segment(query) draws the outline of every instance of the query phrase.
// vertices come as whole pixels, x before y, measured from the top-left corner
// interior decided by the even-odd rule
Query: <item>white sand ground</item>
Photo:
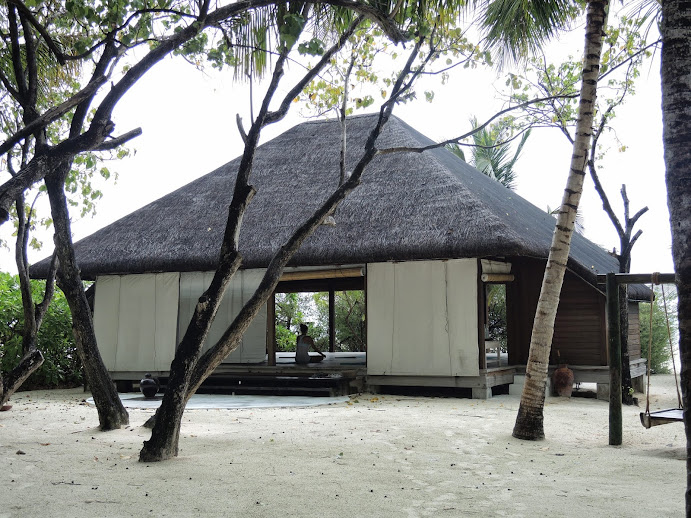
[[[12,400],[13,409],[0,414],[0,517],[208,516],[277,517],[474,517],[649,517],[682,516],[685,479],[683,424],[671,424],[646,430],[639,423],[638,408],[624,407],[624,446],[608,447],[608,404],[594,399],[549,398],[545,410],[546,441],[526,442],[510,437],[520,398],[500,395],[488,401],[361,394],[347,402],[319,407],[188,410],[184,417],[178,458],[162,463],[138,463],[138,451],[150,432],[140,426],[153,410],[130,410],[131,427],[107,433],[98,432],[96,410],[82,402],[86,395],[80,389],[18,393]],[[654,409],[677,406],[672,377],[656,376],[651,391]]]

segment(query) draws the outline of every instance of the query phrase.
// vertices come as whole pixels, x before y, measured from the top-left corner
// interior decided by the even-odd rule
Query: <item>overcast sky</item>
[[[161,63],[133,88],[121,102],[115,113],[116,135],[140,126],[144,134],[131,143],[137,153],[121,162],[107,165],[120,174],[117,184],[106,184],[96,217],[73,221],[75,241],[229,161],[242,153],[242,144],[235,125],[236,112],[249,124],[248,87],[233,82],[230,73],[199,72],[180,60],[170,58]],[[661,130],[661,106],[659,64],[657,60],[645,67],[638,81],[638,92],[619,110],[614,126],[627,151],[620,154],[614,145],[604,161],[601,178],[618,213],[622,213],[619,192],[622,184],[626,182],[632,213],[645,205],[650,209],[638,224],[644,233],[634,248],[632,266],[633,272],[672,271],[669,218],[666,202]],[[396,108],[393,113],[435,141],[450,138],[469,130],[468,118],[474,115],[481,121],[493,114],[501,104],[497,91],[505,79],[494,70],[460,70],[453,71],[447,85],[431,83],[436,99],[430,104],[422,99]],[[516,167],[518,174],[517,193],[542,209],[559,207],[568,172],[572,146],[557,130],[534,130]],[[591,180],[587,179],[581,204],[586,237],[608,249],[618,247],[618,238],[602,207]],[[582,29],[576,28],[573,33],[550,45],[546,52],[551,57],[582,54]],[[303,121],[297,106],[293,106],[287,119],[264,130],[263,142]],[[0,269],[15,272],[12,251],[0,252]],[[44,251],[30,254],[31,261],[40,259],[51,251],[50,235],[43,235]],[[5,225],[0,231],[6,239],[10,226]]]

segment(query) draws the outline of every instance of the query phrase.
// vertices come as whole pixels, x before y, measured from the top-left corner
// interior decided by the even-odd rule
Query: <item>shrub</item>
[[[671,369],[671,353],[669,343],[665,311],[661,288],[655,287],[655,299],[652,306],[653,310],[652,317],[652,341],[650,367],[652,373],[669,373]],[[639,303],[639,311],[641,338],[641,353],[643,358],[648,359],[648,348],[650,337],[650,303]],[[677,327],[676,300],[676,293],[670,294],[666,292],[667,306],[673,345],[675,341]]]
[[[288,351],[295,351],[296,347],[296,343],[297,335],[282,325],[278,324],[276,326],[276,339],[277,351],[285,352]]]
[[[23,388],[50,388],[62,386],[76,386],[82,383],[82,374],[81,363],[78,357],[73,337],[70,311],[63,293],[57,289],[37,336],[37,346],[44,356],[44,364],[24,383]],[[18,277],[0,271],[0,368],[3,374],[13,369],[23,357],[23,342],[22,335],[24,322],[20,288]],[[45,281],[32,281],[32,290],[35,301],[42,298],[45,287]]]

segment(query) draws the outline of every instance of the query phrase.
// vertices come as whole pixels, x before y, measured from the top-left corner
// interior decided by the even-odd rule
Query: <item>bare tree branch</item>
[[[41,36],[45,40],[46,44],[60,64],[65,65],[66,61],[63,53],[47,31],[38,21],[33,15],[33,13],[19,0],[8,0],[8,4],[13,4],[18,10],[31,24]]]
[[[308,84],[314,79],[327,63],[329,63],[334,54],[339,51],[361,23],[364,17],[357,17],[350,25],[339,38],[339,40],[327,51],[322,56],[319,62],[301,78],[285,96],[279,107],[276,111],[267,114],[266,119],[266,124],[270,124],[278,121],[285,117],[291,103]]]
[[[649,210],[647,206],[646,206],[641,209],[630,219],[630,224],[632,228],[636,223],[639,218]]]
[[[124,144],[130,140],[139,136],[143,133],[141,128],[136,128],[124,134],[106,141],[100,145],[93,148],[93,151],[103,151],[112,150]]]
[[[20,141],[63,116],[84,100],[94,94],[106,81],[106,77],[102,76],[92,79],[91,83],[75,94],[69,99],[61,104],[50,109],[15,133],[0,145],[0,155],[4,154]],[[0,194],[4,188],[0,185]]]
[[[387,154],[401,152],[409,152],[422,153],[426,151],[443,147],[449,144],[462,144],[461,141],[469,137],[488,126],[491,122],[502,116],[515,110],[519,110],[534,104],[544,102],[550,99],[557,98],[570,98],[579,97],[575,94],[570,95],[556,96],[533,99],[504,109],[496,113],[482,124],[470,131],[457,137],[445,140],[437,143],[422,147],[401,147],[387,148],[378,150],[378,154]]]

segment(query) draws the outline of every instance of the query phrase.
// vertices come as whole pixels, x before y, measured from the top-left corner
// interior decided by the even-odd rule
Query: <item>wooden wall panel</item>
[[[263,270],[239,270],[227,288],[203,348],[204,352],[216,343],[222,336],[242,307],[252,294],[258,285],[263,275]],[[266,354],[266,334],[267,312],[265,304],[244,335],[239,345],[228,357],[224,359],[223,363],[256,363],[264,361]],[[183,272],[180,278],[180,300],[178,322],[178,341],[182,339],[195,308],[198,298],[208,287],[213,277],[213,272]]]
[[[640,327],[639,306],[637,302],[629,302],[628,309],[629,328],[628,337],[629,356],[631,360],[641,358],[641,346]]]
[[[607,365],[607,350],[604,295],[572,273],[567,272],[565,278],[555,324],[555,331],[550,363],[557,364],[557,349],[562,361],[574,365]],[[509,319],[509,361],[513,364],[527,364],[532,327],[544,271],[545,261],[522,259],[512,259],[513,271],[517,279],[509,285],[512,301]]]
[[[368,354],[367,363],[369,375],[456,376],[475,376],[479,374],[477,314],[477,262],[471,258],[445,261],[420,261],[396,263],[373,263],[367,265],[367,322]]]
[[[604,296],[577,277],[567,272],[562,289],[562,294],[556,319],[550,364],[565,363],[576,365],[607,365],[606,346],[606,331],[603,300]]]
[[[173,358],[176,346],[176,325],[178,306],[179,273],[159,273],[116,276],[98,276],[97,281],[94,316],[94,322],[98,345],[106,367],[111,371],[133,372],[167,370]]]

